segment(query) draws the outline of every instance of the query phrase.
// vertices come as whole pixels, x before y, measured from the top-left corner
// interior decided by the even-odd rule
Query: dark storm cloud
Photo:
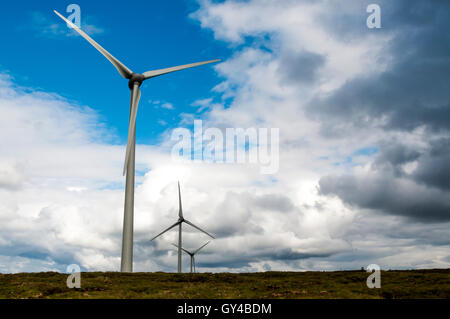
[[[371,166],[370,172],[363,174],[336,176],[326,176],[321,178],[319,182],[321,195],[335,195],[345,202],[358,207],[379,210],[383,212],[395,215],[411,217],[418,220],[434,222],[441,220],[445,221],[450,220],[450,164],[450,138],[438,138],[430,141],[428,147],[421,150],[414,149],[414,145],[407,145],[397,141],[384,141],[380,143],[379,152]],[[409,163],[415,164],[415,168],[410,172],[406,171],[403,167]]]
[[[392,3],[381,2],[383,28],[380,32],[390,32],[394,37],[381,59],[393,56],[393,64],[390,69],[376,76],[358,78],[348,82],[334,93],[327,97],[317,99],[311,103],[309,110],[310,116],[322,122],[324,135],[337,134],[339,130],[381,125],[387,129],[408,131],[423,125],[430,131],[450,130],[450,124],[450,38],[449,29],[450,1],[430,1],[426,3],[417,1],[396,1]],[[379,31],[364,29],[367,34]],[[382,124],[378,124],[380,119],[385,119]]]
[[[328,176],[320,178],[319,184],[321,195],[336,195],[343,201],[351,205],[363,208],[377,210],[386,213],[395,215],[408,217],[425,222],[429,222],[450,221],[450,197],[448,193],[435,188],[429,188],[417,184],[411,180],[397,178],[387,171],[381,171],[360,175]]]
[[[232,254],[228,253],[222,257],[216,255],[208,260],[205,256],[200,263],[200,260],[197,265],[204,267],[209,267],[213,268],[220,267],[234,268],[249,267],[251,263],[266,261],[285,261],[287,262],[301,259],[318,258],[325,258],[330,257],[333,253],[302,253],[296,252],[289,248],[284,248],[277,250],[269,248],[265,250],[257,250],[253,252],[249,251],[245,253],[240,252]]]
[[[415,220],[409,219],[407,224],[402,216],[387,215],[380,212],[370,211],[361,211],[352,221],[352,222],[345,230],[342,238],[350,242],[377,240],[383,240],[388,245],[397,242],[418,245],[424,245],[443,246],[450,245],[450,222],[437,223],[424,223],[419,220]]]
[[[286,54],[280,58],[280,65],[278,71],[280,74],[282,79],[285,83],[304,84],[313,84],[316,78],[317,72],[324,63],[326,58],[318,54],[306,51],[302,51],[302,52],[294,54],[292,53]]]
[[[413,172],[413,177],[416,181],[448,191],[450,191],[450,138],[443,138],[432,142],[430,145],[430,151],[419,158],[417,169]]]
[[[397,142],[390,142],[385,141],[381,143],[379,155],[375,159],[372,169],[375,171],[389,170],[390,168],[394,173],[396,177],[401,177],[410,179],[417,183],[424,185],[428,187],[437,188],[443,191],[450,191],[450,138],[436,138],[430,140],[428,146],[422,150],[415,150],[413,145],[407,145]],[[410,173],[405,172],[402,166],[408,163],[414,163],[417,167]]]
[[[328,96],[315,99],[309,107],[308,114],[322,124],[322,133],[327,136],[339,136],[372,127],[382,128],[387,132],[409,132],[420,127],[425,127],[425,136],[429,137],[420,147],[412,142],[389,140],[383,140],[378,143],[379,151],[372,164],[369,172],[339,176],[335,175],[322,177],[319,182],[321,194],[338,196],[345,203],[362,208],[370,209],[389,214],[408,217],[421,222],[450,221],[450,144],[450,32],[450,20],[450,1],[412,1],[381,1],[383,30],[359,29],[358,33],[351,28],[355,23],[355,19],[349,21],[348,25],[342,22],[339,28],[342,38],[347,33],[357,38],[369,33],[373,35],[379,32],[390,33],[393,37],[381,59],[392,57],[392,63],[389,69],[371,77],[366,75],[347,82],[340,88]],[[405,169],[405,164],[411,164],[410,169]]]
[[[395,175],[399,176],[404,174],[402,167],[402,165],[412,162],[416,160],[421,156],[420,152],[412,148],[412,146],[408,146],[400,143],[396,141],[382,141],[378,147],[379,151],[378,155],[375,160],[373,167],[375,169],[381,169],[392,168],[395,174]]]
[[[32,243],[26,243],[22,241],[18,240],[13,240],[9,245],[0,247],[0,255],[9,256],[15,256],[32,259],[46,261],[50,261],[54,262],[59,265],[68,265],[74,263],[76,263],[76,259],[71,251],[62,251],[64,250],[51,251],[48,249],[39,246]],[[10,235],[9,238],[11,238],[14,236]]]

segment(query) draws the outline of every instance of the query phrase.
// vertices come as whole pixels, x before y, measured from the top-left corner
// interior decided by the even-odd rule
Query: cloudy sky
[[[196,258],[198,271],[326,270],[355,269],[374,263],[385,269],[426,268],[450,268],[450,42],[449,27],[450,4],[446,1],[345,1],[322,0],[168,1],[164,4],[135,0],[120,5],[106,1],[80,1],[82,28],[126,65],[137,72],[216,58],[224,60],[220,64],[176,73],[144,82],[138,118],[137,131],[134,269],[138,271],[176,271],[176,253],[171,245],[176,239],[176,230],[153,242],[148,240],[177,219],[177,179],[181,182],[185,217],[218,237]],[[112,66],[82,38],[74,34],[52,12],[53,8],[68,16],[64,1],[7,3],[0,13],[0,33],[5,47],[0,53],[0,272],[64,270],[68,264],[79,264],[83,270],[118,271],[120,263],[124,192],[122,172],[127,131],[129,94],[127,84]],[[181,127],[191,129],[194,120],[202,120],[206,128],[279,128],[279,170],[272,174],[261,174],[258,164],[219,164],[174,161],[171,155],[173,129]],[[186,225],[183,245],[194,250],[209,238]],[[381,29],[368,29],[366,7],[373,2],[381,7]],[[184,270],[188,269],[188,256],[184,256]]]

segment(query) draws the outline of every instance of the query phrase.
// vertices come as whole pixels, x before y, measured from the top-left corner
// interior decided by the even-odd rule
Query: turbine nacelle
[[[138,83],[139,87],[145,79],[144,75],[137,73],[133,73],[129,79],[129,81],[128,85],[131,91],[133,88],[135,83]]]

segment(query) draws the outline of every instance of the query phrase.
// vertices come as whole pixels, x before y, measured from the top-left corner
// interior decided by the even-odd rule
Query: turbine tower
[[[108,52],[78,27],[54,10],[55,13],[84,38],[102,54],[107,58],[124,78],[129,80],[128,85],[131,91],[130,114],[127,143],[123,175],[126,175],[125,199],[122,244],[121,267],[121,272],[132,272],[133,260],[133,231],[134,209],[135,166],[135,146],[136,118],[138,106],[141,95],[140,87],[143,81],[161,75],[214,62],[217,62],[221,60],[213,60],[195,63],[155,70],[145,72],[141,74],[133,72]]]
[[[203,230],[189,221],[184,218],[183,215],[181,198],[180,183],[178,182],[179,204],[179,217],[178,221],[166,229],[162,232],[151,239],[152,240],[153,240],[175,227],[178,226],[178,273],[181,273],[181,268],[182,260],[181,262],[182,252],[182,224],[183,222],[193,227],[209,236],[214,239],[214,236]]]
[[[198,252],[208,244],[209,244],[210,241],[209,241],[202,246],[196,250],[192,252],[189,251],[183,248],[180,248],[189,255],[190,255],[191,262],[190,267],[190,271],[191,273],[196,272],[195,263],[195,254]],[[179,247],[179,246],[175,244],[171,244],[174,245],[172,246]]]

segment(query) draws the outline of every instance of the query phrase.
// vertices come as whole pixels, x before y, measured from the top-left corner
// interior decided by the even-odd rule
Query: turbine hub
[[[130,78],[129,81],[129,88],[132,89],[134,85],[134,83],[138,83],[139,85],[140,86],[145,79],[145,78],[142,74],[134,73],[133,73]]]

